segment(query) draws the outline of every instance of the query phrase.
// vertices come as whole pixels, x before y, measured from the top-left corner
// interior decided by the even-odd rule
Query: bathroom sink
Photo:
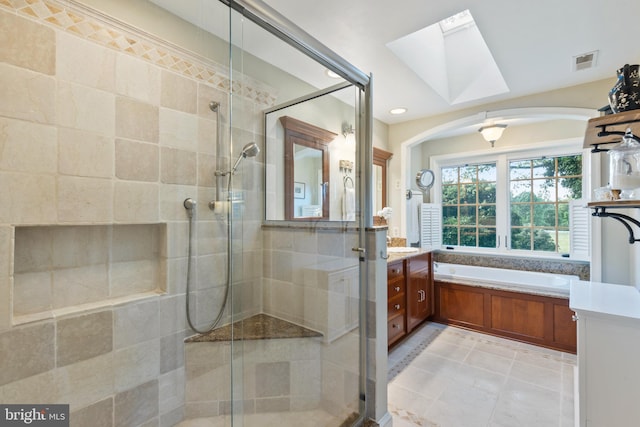
[[[410,247],[387,247],[387,253],[407,253],[418,252],[420,248]]]

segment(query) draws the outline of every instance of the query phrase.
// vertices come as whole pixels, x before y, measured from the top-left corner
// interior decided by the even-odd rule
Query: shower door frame
[[[356,168],[355,172],[357,196],[356,222],[359,246],[352,249],[359,252],[359,323],[360,327],[359,346],[359,372],[360,414],[354,425],[361,424],[366,414],[371,413],[371,399],[367,399],[368,357],[367,353],[368,281],[369,259],[373,255],[370,250],[366,231],[373,227],[372,205],[373,144],[372,89],[373,77],[364,73],[314,38],[268,5],[259,0],[218,0],[252,22],[343,78],[352,85],[359,89],[355,108],[356,116]],[[338,86],[348,87],[347,84],[337,85],[319,92],[335,91]]]

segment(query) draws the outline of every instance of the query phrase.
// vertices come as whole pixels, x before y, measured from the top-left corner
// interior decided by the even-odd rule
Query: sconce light
[[[355,131],[352,125],[350,125],[346,123],[342,125],[342,133],[345,138],[347,143],[351,143],[355,144]]]
[[[483,126],[478,130],[482,135],[486,141],[491,143],[491,147],[494,147],[494,142],[498,140],[502,136],[504,129],[508,126],[505,124],[490,124],[492,125]]]

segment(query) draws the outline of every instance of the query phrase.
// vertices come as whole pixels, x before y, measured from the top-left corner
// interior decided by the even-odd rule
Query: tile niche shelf
[[[599,201],[589,202],[587,206],[592,209],[593,209],[592,216],[613,218],[623,224],[629,233],[628,243],[633,244],[636,242],[640,242],[640,238],[636,238],[632,225],[636,226],[640,231],[640,221],[626,214],[618,212],[612,212],[611,210],[619,209],[640,208],[640,200],[618,200],[614,201]]]

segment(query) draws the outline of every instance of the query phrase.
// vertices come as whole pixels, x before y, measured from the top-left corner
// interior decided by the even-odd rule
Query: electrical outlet
[[[393,235],[394,237],[398,237],[399,235],[399,228],[397,227],[393,227]]]
[[[395,189],[400,189],[401,187],[401,182],[398,178],[395,182]]]

